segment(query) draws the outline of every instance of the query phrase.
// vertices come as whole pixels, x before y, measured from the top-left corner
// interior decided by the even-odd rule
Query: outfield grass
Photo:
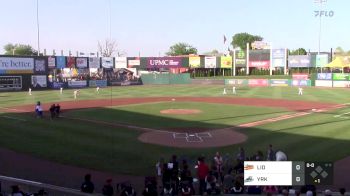
[[[292,79],[292,76],[290,75],[257,75],[239,76],[221,76],[217,75],[219,76],[203,77],[196,77],[193,79]]]
[[[239,146],[246,147],[248,156],[260,149],[265,153],[268,144],[273,144],[275,148],[283,150],[293,160],[334,161],[350,155],[350,134],[347,130],[350,126],[350,119],[333,117],[350,111],[349,107],[340,110],[324,113],[317,113],[299,118],[291,119],[242,130],[249,138],[245,143],[241,144],[218,148],[198,149],[180,149],[141,143],[137,139],[139,131],[122,128],[118,128],[97,124],[65,119],[51,121],[47,119],[37,119],[27,114],[0,114],[0,146],[46,159],[78,166],[116,173],[139,175],[146,175],[153,174],[155,161],[161,157],[169,158],[173,154],[177,154],[181,157],[187,157],[194,161],[198,155],[205,155],[211,158],[217,150],[224,154],[228,153],[232,156],[236,154]],[[172,103],[147,104],[72,111],[67,115],[89,118],[111,122],[123,122],[143,126],[157,128],[190,127],[204,127],[217,128],[236,125],[247,122],[268,118],[288,112],[282,109],[227,105],[195,103]],[[152,86],[120,87],[101,89],[100,95],[96,95],[94,89],[82,89],[80,99],[109,99],[111,90],[113,97],[187,96],[221,96],[222,86]],[[238,89],[238,96],[249,97],[303,100],[342,103],[348,102],[347,89],[305,88],[305,96],[297,96],[297,88],[275,87],[273,88],[248,88]],[[39,100],[43,102],[58,102],[66,100],[72,100],[72,90],[65,90],[63,96],[57,91],[35,91],[31,97],[24,92],[6,93],[0,93],[0,107],[6,107],[25,104],[32,104]],[[189,108],[200,109],[205,112],[199,115],[175,116],[160,115],[159,110],[169,108]],[[19,118],[27,121],[5,118],[3,116]]]

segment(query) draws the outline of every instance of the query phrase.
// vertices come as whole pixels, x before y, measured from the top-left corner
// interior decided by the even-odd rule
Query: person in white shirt
[[[235,94],[236,94],[236,87],[234,85],[232,88],[232,93]]]
[[[79,90],[75,90],[73,91],[74,99],[77,99],[78,93],[79,95]]]
[[[227,88],[224,88],[223,93],[225,96],[227,94],[226,89]]]
[[[100,87],[97,86],[96,89],[97,94],[99,94]]]
[[[35,107],[35,111],[37,115],[38,119],[39,117],[42,118],[43,116],[43,109],[42,109],[40,101],[38,101],[36,106]]]
[[[33,89],[29,88],[28,93],[30,95],[32,95],[32,90]]]
[[[303,95],[303,88],[301,87],[299,87],[298,95]]]
[[[60,87],[60,94],[64,93],[63,92],[63,87]]]

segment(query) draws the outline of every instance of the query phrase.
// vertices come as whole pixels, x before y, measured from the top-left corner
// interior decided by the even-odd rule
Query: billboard
[[[33,73],[34,65],[34,59],[32,58],[25,58],[7,57],[0,57],[0,72],[11,73]]]
[[[270,82],[270,86],[289,86],[289,80],[287,79],[273,79],[269,80]]]
[[[304,74],[300,73],[298,74],[293,74],[292,77],[293,80],[306,80],[310,77],[309,76],[308,74]]]
[[[57,63],[56,61],[57,64],[56,65],[58,69],[62,69],[65,68],[66,64],[66,60],[65,56],[58,56],[56,57]]]
[[[318,73],[317,75],[317,79],[320,80],[332,80],[332,73]]]
[[[332,87],[333,86],[332,81],[333,80],[315,80],[315,86],[324,87]]]
[[[88,66],[88,59],[85,57],[77,57],[76,60],[76,67],[79,68],[87,68]]]
[[[140,58],[138,57],[129,57],[128,59],[127,57],[127,62],[128,68],[139,67],[141,63],[140,60]]]
[[[147,58],[147,68],[171,68],[182,67],[182,58],[180,57],[149,57],[151,58]]]
[[[266,79],[249,79],[248,81],[248,85],[251,86],[268,86],[268,80]]]
[[[116,57],[115,60],[115,68],[127,68],[127,58],[125,57]]]
[[[292,86],[311,86],[311,81],[309,80],[292,80]]]
[[[235,66],[238,67],[246,67],[246,52],[242,50],[238,50],[237,52],[236,50],[235,57]]]
[[[89,68],[100,68],[100,58],[96,57],[89,57]]]
[[[248,85],[248,80],[246,79],[226,79],[225,81],[225,85],[232,85],[237,86]]]
[[[199,68],[201,67],[200,62],[200,57],[194,56],[196,57],[189,57],[189,64],[190,68]]]
[[[220,68],[230,68],[231,70],[232,66],[232,57],[230,56],[221,56],[221,64]]]
[[[113,68],[114,64],[113,66],[113,58],[111,57],[103,57],[101,58],[102,64],[101,62],[102,68]]]
[[[311,61],[311,55],[291,55],[289,56],[288,57],[288,66],[289,68],[306,67],[310,67],[312,66]]]
[[[285,67],[286,63],[286,56],[285,49],[272,49],[272,67]]]
[[[34,73],[46,73],[46,63],[45,59],[35,59]]]
[[[75,57],[67,57],[67,61],[66,66],[68,68],[75,68],[76,66],[76,64]]]
[[[21,90],[22,88],[22,77],[20,76],[0,76],[0,91],[13,90]]]
[[[33,88],[46,88],[47,86],[47,79],[46,75],[33,75],[31,78],[31,84]]]
[[[85,80],[72,80],[68,81],[68,87],[73,88],[82,88],[87,86],[87,81]]]
[[[56,66],[56,64],[55,59],[56,61],[55,57],[53,57],[49,56],[48,59],[48,67],[51,68],[55,68]]]
[[[316,59],[315,66],[318,67],[324,67],[329,63],[328,60],[328,54],[318,54],[320,55],[316,55]]]
[[[261,68],[268,69],[270,66],[270,61],[266,60],[264,61],[249,61],[249,67]]]
[[[209,56],[205,57],[205,68],[216,68],[216,57],[214,56]]]
[[[89,87],[106,87],[107,85],[107,80],[89,80]]]
[[[333,87],[344,87],[342,88],[346,87],[349,87],[350,83],[350,81],[333,81]]]
[[[349,80],[349,74],[345,73],[333,73],[332,79],[338,81],[345,81]]]

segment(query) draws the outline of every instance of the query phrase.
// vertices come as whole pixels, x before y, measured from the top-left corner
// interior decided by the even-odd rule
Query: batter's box
[[[173,136],[176,140],[176,138],[180,138],[183,139],[188,137],[188,134],[186,133],[173,133]]]
[[[204,132],[202,133],[196,133],[196,136],[200,138],[210,138],[213,136],[208,132]]]
[[[202,138],[197,136],[196,134],[189,134],[187,138],[186,139],[187,142],[203,142]]]

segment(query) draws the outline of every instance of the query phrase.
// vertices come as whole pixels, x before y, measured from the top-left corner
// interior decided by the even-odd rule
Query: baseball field
[[[77,99],[73,99],[73,90],[64,90],[62,95],[57,90],[41,91],[33,91],[31,96],[26,92],[0,92],[0,148],[50,162],[114,174],[137,176],[153,175],[155,171],[155,164],[161,157],[168,159],[173,154],[194,162],[200,154],[210,158],[218,151],[225,156],[235,157],[239,147],[245,147],[247,155],[252,155],[259,150],[266,154],[267,145],[272,144],[275,149],[284,151],[290,160],[301,161],[333,161],[343,165],[350,154],[350,109],[348,105],[350,91],[346,89],[314,88],[305,88],[302,96],[298,96],[298,89],[291,87],[237,88],[237,95],[232,94],[232,89],[227,88],[227,94],[223,96],[223,86],[213,85],[173,85],[169,86],[139,86],[102,88],[98,94],[94,88],[81,89]],[[47,111],[42,119],[36,118],[33,110],[37,101],[41,101],[45,111],[53,103],[61,105],[62,111],[61,118],[51,120]],[[28,162],[16,162],[11,166],[24,167]],[[340,179],[336,180],[339,186],[347,183]],[[29,172],[22,174],[26,177],[35,176]],[[17,176],[16,172],[1,172]],[[336,171],[336,177],[342,174]]]

